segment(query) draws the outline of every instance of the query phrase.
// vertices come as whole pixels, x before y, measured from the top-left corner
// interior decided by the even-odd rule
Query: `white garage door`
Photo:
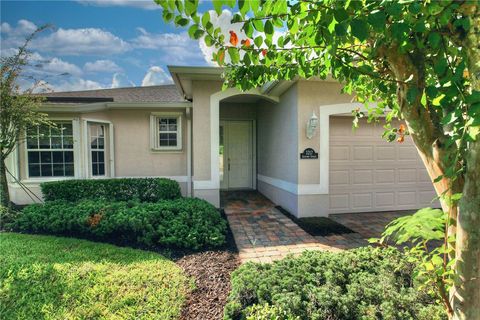
[[[365,121],[361,121],[359,129],[352,131],[352,117],[330,117],[330,158],[329,175],[330,213],[368,212],[415,209],[439,205],[431,202],[435,195],[431,181],[410,137],[406,137],[404,143],[393,142],[389,143],[382,139],[383,124],[369,124]]]

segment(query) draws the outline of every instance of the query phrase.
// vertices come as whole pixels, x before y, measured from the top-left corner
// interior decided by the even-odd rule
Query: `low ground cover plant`
[[[26,235],[11,233],[0,233],[0,319],[178,319],[187,294],[192,288],[192,283],[175,263],[155,253],[76,239],[35,235]]]
[[[418,291],[414,279],[415,266],[406,260],[404,254],[393,248],[378,248],[366,247],[339,253],[321,252],[305,252],[298,258],[291,257],[269,264],[257,264],[249,263],[236,270],[232,276],[232,290],[225,311],[225,319],[328,319],[332,320],[367,319],[410,319],[423,320],[447,319],[443,307],[424,291]]]
[[[119,243],[117,242],[153,247],[166,247],[196,249],[219,246],[225,242],[226,222],[215,207],[204,200],[193,198],[182,198],[173,200],[165,200],[154,203],[128,202],[117,202],[84,200],[74,204],[63,200],[49,201],[43,204],[30,205],[23,210],[9,227],[19,232],[72,236]]]
[[[164,178],[120,178],[118,179],[94,179],[70,180],[47,182],[41,184],[41,188],[45,201],[49,201],[62,200],[74,202],[87,199],[92,200],[129,201],[134,200],[142,202],[156,202],[161,200],[176,199],[181,197],[181,193],[179,185],[176,181]]]

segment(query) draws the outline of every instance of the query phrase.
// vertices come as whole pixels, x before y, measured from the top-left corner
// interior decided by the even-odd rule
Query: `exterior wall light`
[[[318,126],[318,118],[315,113],[314,111],[313,111],[311,116],[307,123],[306,131],[306,135],[308,139],[312,139],[315,136],[316,130]]]

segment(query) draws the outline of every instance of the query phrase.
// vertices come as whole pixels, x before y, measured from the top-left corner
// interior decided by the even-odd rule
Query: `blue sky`
[[[47,23],[52,24],[55,28],[43,32],[32,42],[31,49],[33,53],[32,58],[42,68],[37,68],[33,71],[38,78],[45,78],[52,90],[63,91],[132,86],[166,84],[171,82],[166,65],[209,65],[212,50],[189,38],[185,28],[177,28],[172,24],[167,24],[162,20],[160,7],[148,1],[105,0],[59,1],[7,1],[1,0],[1,56],[10,55],[36,27]],[[229,24],[230,12],[224,12],[218,19],[218,24]],[[205,1],[201,9],[208,10],[212,5]]]

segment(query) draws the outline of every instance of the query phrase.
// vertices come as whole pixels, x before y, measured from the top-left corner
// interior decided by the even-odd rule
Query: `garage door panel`
[[[403,144],[386,142],[381,137],[383,130],[383,124],[369,125],[363,120],[360,124],[360,129],[352,132],[351,127],[352,119],[347,117],[332,117],[330,124],[330,183],[329,188],[331,213],[380,211],[393,210],[415,209],[427,206],[438,206],[438,201],[432,205],[431,201],[435,195],[431,182],[411,138],[407,139]]]
[[[373,146],[354,146],[353,149],[353,156],[352,160],[354,161],[361,160],[373,160]]]

